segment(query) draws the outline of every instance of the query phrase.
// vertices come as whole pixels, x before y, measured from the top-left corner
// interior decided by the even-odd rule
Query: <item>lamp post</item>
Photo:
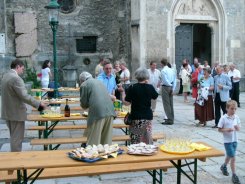
[[[54,97],[57,98],[58,96],[58,75],[56,55],[56,34],[58,26],[59,21],[58,20],[59,16],[59,12],[60,6],[57,2],[57,0],[50,0],[49,4],[46,6],[44,7],[48,10],[49,16],[49,24],[51,27],[53,34],[53,53],[54,71]]]

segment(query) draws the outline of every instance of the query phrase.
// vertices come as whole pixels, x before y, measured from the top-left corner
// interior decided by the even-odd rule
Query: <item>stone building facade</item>
[[[241,72],[243,78],[241,84],[241,89],[245,91],[245,83],[244,79],[245,71],[245,23],[244,19],[245,15],[245,0],[230,1],[222,0],[131,0],[131,22],[135,23],[131,25],[132,51],[132,68],[133,70],[140,65],[145,65],[151,60],[159,61],[161,57],[166,57],[175,68],[179,70],[182,59],[187,58],[192,62],[193,58],[197,57],[201,58],[201,62],[208,60],[211,65],[217,61],[223,64],[233,62]]]
[[[68,69],[74,68],[77,74],[85,70],[94,73],[94,69],[100,58],[109,58],[113,60],[124,58],[127,63],[130,59],[130,28],[129,24],[130,22],[130,1],[126,0],[57,0],[62,5],[59,17],[59,24],[57,32],[57,62],[59,73],[59,81],[62,83],[64,72],[63,68]],[[29,0],[4,0],[0,2],[0,33],[5,37],[1,43],[0,47],[5,49],[3,52],[0,48],[1,72],[1,76],[8,67],[12,59],[16,57],[28,61],[30,66],[34,66],[40,72],[42,63],[45,59],[53,60],[53,45],[52,32],[48,20],[48,12],[44,7],[48,5],[49,0],[41,0],[37,1]]]
[[[59,81],[63,81],[63,68],[75,68],[77,74],[84,70],[89,71],[93,74],[95,66],[98,62],[100,57],[105,57],[110,58],[114,61],[121,58],[125,58],[129,68],[132,72],[140,66],[148,66],[149,60],[155,60],[159,62],[162,57],[166,57],[178,72],[182,58],[188,58],[191,62],[194,57],[199,57],[201,61],[208,60],[211,65],[217,61],[223,64],[231,62],[235,63],[241,72],[243,78],[245,73],[245,4],[244,0],[236,0],[236,2],[224,0],[68,0],[57,0],[63,7],[59,19],[59,25],[57,35],[57,56],[59,72]],[[0,77],[9,65],[10,61],[16,57],[26,59],[40,71],[42,62],[46,59],[52,60],[52,32],[48,23],[48,17],[47,12],[44,7],[48,4],[49,0],[41,0],[37,1],[27,0],[2,0],[0,6]],[[245,89],[245,82],[242,78],[241,89]],[[86,44],[90,45],[86,48]]]

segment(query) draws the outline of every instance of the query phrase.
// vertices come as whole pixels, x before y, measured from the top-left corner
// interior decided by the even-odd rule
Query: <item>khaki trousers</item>
[[[25,122],[23,121],[6,121],[6,123],[9,129],[10,135],[10,144],[11,152],[18,152],[22,151],[22,143],[24,138]]]
[[[171,93],[172,90],[171,87],[162,86],[162,96],[163,106],[168,119],[170,120],[168,121],[174,122],[174,116],[173,101],[173,95]]]
[[[101,145],[107,144],[111,145],[112,143],[112,133],[113,129],[112,126],[114,118],[115,117],[110,116],[96,121],[91,124],[88,125],[87,130],[85,134],[87,134],[87,145],[93,145],[103,144]]]

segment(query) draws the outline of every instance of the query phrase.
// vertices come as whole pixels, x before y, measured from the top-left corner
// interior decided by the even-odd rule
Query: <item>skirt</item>
[[[183,92],[186,93],[190,92],[190,84],[184,84],[183,87]]]
[[[131,139],[131,144],[137,144],[141,142],[143,142],[147,144],[153,144],[152,133],[152,121],[150,120],[132,120],[132,125],[129,126],[130,137]]]
[[[204,101],[204,106],[200,106],[199,104],[195,103],[195,107],[194,111],[195,115],[195,120],[199,120],[200,122],[204,122],[214,120],[214,111],[213,100],[212,95],[209,95],[207,100]]]

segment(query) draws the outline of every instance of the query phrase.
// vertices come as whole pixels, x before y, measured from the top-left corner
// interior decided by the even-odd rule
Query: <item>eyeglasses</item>
[[[112,68],[105,68],[105,70],[112,70]]]

